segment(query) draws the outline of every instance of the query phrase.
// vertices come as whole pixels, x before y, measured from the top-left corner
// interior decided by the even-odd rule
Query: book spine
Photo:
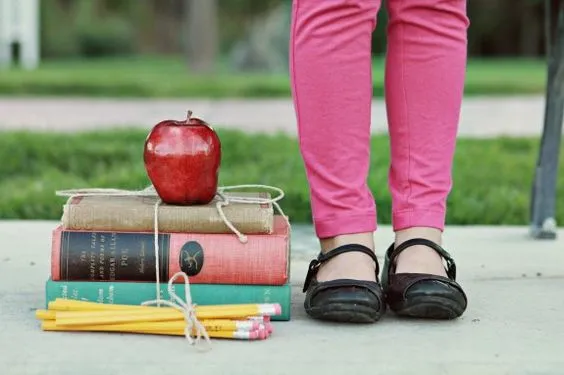
[[[248,243],[241,243],[235,235],[226,234],[160,233],[158,238],[159,248],[159,279],[165,284],[175,273],[182,271],[189,275],[191,283],[281,285],[287,282],[289,277],[289,236],[281,234],[261,235],[248,235]],[[153,233],[137,232],[72,231],[63,230],[60,226],[53,231],[51,258],[51,276],[53,280],[82,281],[123,281],[152,282],[156,281],[156,264]]]
[[[139,305],[143,302],[156,299],[156,283],[97,282],[84,282],[56,281],[49,279],[46,283],[46,305],[57,298],[73,299],[85,301],[112,304]],[[255,285],[194,284],[189,286],[193,303],[200,305],[211,305],[257,303],[279,303],[282,308],[282,315],[273,316],[271,320],[286,321],[290,320],[291,314],[291,285],[287,284],[279,286]],[[185,288],[184,284],[175,284],[174,291],[177,295],[184,299]],[[167,300],[172,301],[168,293],[166,284],[161,284],[160,288],[161,298]]]
[[[63,206],[62,224],[65,229],[78,230],[137,231],[152,231],[154,224],[154,207],[150,204],[124,206],[87,203],[82,203],[82,198],[75,198],[71,203]],[[159,230],[166,232],[219,233],[232,233],[231,229],[226,225],[215,207],[193,207],[189,209],[163,205],[159,210]],[[228,206],[224,208],[225,217],[243,234],[270,234],[273,230],[273,219],[274,213],[271,205],[250,205],[240,204],[236,206]]]

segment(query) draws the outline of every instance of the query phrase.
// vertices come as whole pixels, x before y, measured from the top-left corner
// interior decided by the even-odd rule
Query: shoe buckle
[[[447,274],[453,281],[456,280],[456,267],[455,262],[451,259],[447,259]]]
[[[321,263],[319,260],[315,259],[310,262],[310,263],[306,277],[305,282],[304,280],[303,292],[306,292],[314,276],[316,275]]]

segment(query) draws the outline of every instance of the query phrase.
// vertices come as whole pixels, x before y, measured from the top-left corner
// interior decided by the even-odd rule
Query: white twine
[[[248,184],[246,185],[236,185],[219,187],[216,193],[217,200],[216,204],[216,208],[221,218],[231,231],[236,234],[239,240],[243,243],[247,243],[247,236],[242,233],[229,221],[222,208],[232,203],[266,204],[271,203],[285,219],[286,217],[278,203],[284,196],[283,190],[272,186],[256,184]],[[57,191],[56,195],[69,197],[67,204],[75,197],[80,196],[134,196],[159,197],[152,185],[150,185],[146,188],[141,190],[129,190],[109,188],[90,188],[61,190]],[[279,195],[273,198],[248,197],[236,196],[229,196],[223,193],[228,190],[241,189],[243,188],[257,188],[270,189],[276,191]]]
[[[69,197],[67,203],[77,196],[145,196],[157,198],[154,207],[154,242],[156,289],[156,300],[144,301],[141,305],[165,305],[176,309],[184,314],[186,324],[184,333],[186,338],[191,345],[198,344],[203,336],[210,349],[210,338],[205,328],[196,317],[195,310],[196,305],[192,302],[189,279],[186,273],[178,272],[171,277],[168,282],[168,293],[175,302],[161,299],[160,286],[160,275],[158,229],[158,211],[162,201],[151,184],[143,190],[126,190],[110,188],[92,188],[61,190],[57,191],[56,195]],[[240,232],[227,218],[222,208],[231,203],[265,204],[272,203],[289,225],[289,221],[277,202],[284,197],[284,193],[280,188],[264,185],[248,184],[219,187],[216,194],[219,198],[216,207],[221,218],[242,243],[247,243],[247,236]],[[242,197],[228,196],[223,193],[227,190],[241,189],[242,188],[262,188],[276,190],[280,194],[274,198]],[[185,298],[184,302],[175,292],[173,286],[175,280],[180,277],[184,278],[185,290]],[[195,341],[192,337],[195,330]]]

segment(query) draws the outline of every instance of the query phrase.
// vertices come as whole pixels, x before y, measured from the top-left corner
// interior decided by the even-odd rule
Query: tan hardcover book
[[[81,230],[146,231],[154,230],[154,207],[157,197],[127,196],[84,196],[73,198],[63,206],[62,227],[66,229]],[[219,198],[217,197],[207,205],[187,206],[180,206],[161,204],[159,208],[159,230],[165,232],[232,233],[221,217],[216,207]],[[225,216],[237,230],[244,234],[268,234],[273,232],[274,212],[272,203],[247,203],[231,202],[226,206],[222,207]],[[237,197],[271,199],[270,193],[264,192],[238,192],[236,193],[223,193],[227,197]]]

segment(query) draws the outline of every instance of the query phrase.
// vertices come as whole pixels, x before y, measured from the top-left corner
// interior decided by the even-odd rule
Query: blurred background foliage
[[[41,0],[42,41],[42,56],[48,58],[93,57],[139,54],[175,54],[184,53],[188,37],[185,27],[185,18],[191,1],[181,0]],[[541,55],[544,51],[544,13],[543,0],[473,0],[468,2],[468,12],[471,22],[469,37],[469,55],[482,57],[509,56],[532,57]],[[291,4],[291,0],[206,0],[217,18],[216,25],[218,54],[227,54],[239,40],[244,39],[254,22],[259,22],[273,12],[287,12]],[[379,16],[379,23],[374,34],[373,51],[376,56],[382,54],[385,49],[386,10],[384,5]]]
[[[47,58],[94,57],[136,54],[176,54],[184,52],[184,14],[188,12],[189,1],[180,0],[41,0],[42,46],[42,56]],[[278,0],[220,0],[216,2],[209,1],[217,6],[220,49],[226,52],[238,39],[243,37],[246,29],[253,19],[259,17],[284,1]]]

